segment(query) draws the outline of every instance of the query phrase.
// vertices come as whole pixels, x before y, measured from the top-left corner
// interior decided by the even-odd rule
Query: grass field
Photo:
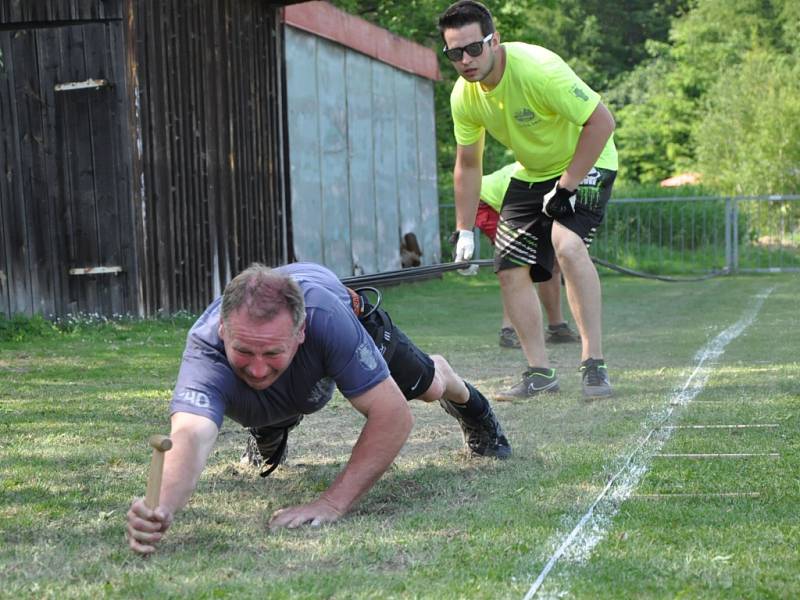
[[[348,518],[324,528],[269,533],[264,526],[273,509],[310,500],[329,485],[346,460],[363,421],[341,397],[305,420],[290,437],[290,463],[265,480],[237,462],[245,437],[240,427],[227,421],[195,497],[174,524],[155,556],[144,560],[129,552],[123,538],[124,515],[132,497],[143,494],[149,460],[148,435],[168,431],[167,409],[189,319],[89,324],[74,322],[62,333],[40,324],[5,326],[0,358],[0,598],[436,598],[795,598],[800,596],[800,374],[797,315],[800,280],[796,275],[718,278],[701,283],[662,283],[603,274],[605,347],[616,397],[591,403],[581,400],[577,346],[552,347],[549,354],[561,374],[562,392],[538,400],[495,405],[515,451],[504,463],[470,458],[463,453],[458,425],[437,406],[413,403],[416,424],[410,440],[393,466]],[[513,382],[525,367],[521,353],[497,347],[500,310],[496,282],[489,272],[470,279],[451,273],[438,280],[386,289],[385,302],[397,323],[425,350],[444,354],[463,376],[490,393]]]

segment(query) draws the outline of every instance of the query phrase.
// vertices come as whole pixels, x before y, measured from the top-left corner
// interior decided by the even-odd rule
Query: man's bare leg
[[[529,267],[516,267],[498,272],[504,304],[517,333],[529,366],[518,383],[508,389],[495,394],[495,400],[511,401],[530,398],[544,392],[556,392],[559,388],[559,383],[554,370],[550,368],[550,364],[545,350],[542,317],[539,301],[534,287],[531,283]]]
[[[547,317],[547,321],[548,325],[556,325],[565,322],[561,308],[560,271],[553,273],[551,279],[537,284],[538,294]]]
[[[516,267],[499,271],[498,273],[504,306],[516,331],[529,366],[536,367],[549,368],[549,363],[545,350],[541,308],[534,288],[531,283],[528,267]]]
[[[602,344],[602,309],[601,288],[598,274],[584,243],[576,234],[554,221],[552,232],[553,245],[565,277],[568,301],[582,338],[582,361],[590,358],[603,359]]]

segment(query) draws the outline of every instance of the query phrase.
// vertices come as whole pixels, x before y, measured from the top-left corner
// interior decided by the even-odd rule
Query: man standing
[[[450,96],[457,148],[454,172],[454,190],[459,234],[455,260],[469,260],[474,250],[472,228],[480,195],[484,134],[485,130],[511,150],[524,169],[514,174],[504,199],[495,245],[495,264],[505,304],[529,365],[518,384],[496,396],[499,400],[525,398],[558,389],[559,381],[546,356],[540,306],[530,282],[549,280],[556,258],[564,274],[568,300],[582,339],[581,367],[583,394],[590,398],[611,396],[612,391],[601,346],[601,292],[599,278],[587,250],[603,218],[617,169],[617,157],[612,138],[615,121],[600,99],[557,55],[541,47],[522,43],[501,43],[488,8],[473,0],[462,0],[450,6],[438,19],[445,53],[460,76]]]
[[[513,174],[523,168],[519,163],[512,163],[482,177],[480,200],[477,210],[475,224],[489,239],[494,245],[503,200]],[[537,283],[538,294],[547,317],[546,342],[554,344],[580,342],[580,336],[570,328],[563,315],[561,304],[561,270],[555,261],[551,279]],[[503,304],[503,314],[499,340],[499,346],[509,348],[521,348],[518,337],[506,309]]]
[[[211,451],[225,416],[251,429],[246,456],[266,467],[262,475],[266,476],[285,459],[288,432],[307,414],[320,410],[331,398],[336,386],[367,419],[345,467],[327,490],[312,502],[275,511],[269,523],[272,529],[334,522],[348,512],[390,466],[408,437],[413,421],[406,399],[436,401],[460,423],[466,445],[473,454],[503,459],[511,455],[511,448],[487,400],[476,388],[461,379],[442,356],[430,356],[418,349],[379,306],[372,306],[364,296],[347,289],[330,271],[316,264],[298,263],[274,269],[255,264],[236,276],[190,329],[170,409],[172,449],[165,456],[159,507],[151,511],[140,498],[133,501],[127,515],[127,541],[133,552],[151,554],[173,521],[173,515],[189,501]]]

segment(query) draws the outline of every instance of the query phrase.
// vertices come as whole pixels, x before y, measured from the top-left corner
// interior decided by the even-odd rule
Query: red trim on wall
[[[436,81],[441,79],[437,57],[434,51],[421,45],[396,35],[365,20],[345,12],[324,1],[310,1],[284,7],[283,13],[286,24],[348,47],[407,72]]]

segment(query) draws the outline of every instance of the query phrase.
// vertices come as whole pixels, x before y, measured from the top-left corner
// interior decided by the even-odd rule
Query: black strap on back
[[[373,288],[360,288],[354,291],[360,296],[363,310],[359,320],[370,335],[387,363],[391,360],[397,345],[397,338],[393,335],[394,327],[390,317],[384,310],[379,307],[382,298],[379,292]],[[377,300],[373,306],[365,293],[366,291],[377,292]]]
[[[269,476],[274,471],[275,471],[280,464],[287,445],[290,427],[283,428],[283,430],[280,444],[270,458],[265,461],[265,468],[260,473],[260,477],[265,478]]]

